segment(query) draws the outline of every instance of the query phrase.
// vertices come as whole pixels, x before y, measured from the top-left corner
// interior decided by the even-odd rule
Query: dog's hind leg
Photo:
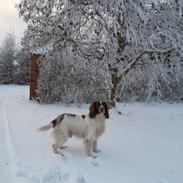
[[[55,142],[52,146],[53,152],[58,154],[59,153],[59,149],[63,149],[64,146],[63,146],[66,141],[67,141],[68,137],[69,136],[61,136],[61,137],[56,139],[56,144]]]

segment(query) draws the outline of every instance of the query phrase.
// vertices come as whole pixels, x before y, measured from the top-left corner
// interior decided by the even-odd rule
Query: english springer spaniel
[[[48,124],[39,128],[38,131],[45,131],[51,128],[53,128],[53,135],[55,142],[52,146],[53,150],[53,152],[58,153],[59,153],[58,149],[60,149],[64,148],[64,144],[68,139],[70,137],[73,135],[83,139],[86,147],[87,155],[89,156],[96,157],[96,153],[100,152],[97,148],[97,141],[100,136],[104,133],[105,129],[105,122],[109,117],[108,107],[106,102],[101,102],[97,101],[93,103],[92,103],[89,108],[89,114],[83,115],[79,115],[67,113],[64,113],[60,115],[53,120]]]

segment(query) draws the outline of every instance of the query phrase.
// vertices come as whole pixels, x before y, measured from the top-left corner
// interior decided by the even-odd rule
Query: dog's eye
[[[102,105],[105,106],[107,104],[104,102],[102,102]]]
[[[100,107],[100,103],[98,102],[96,102],[96,106],[99,107]]]

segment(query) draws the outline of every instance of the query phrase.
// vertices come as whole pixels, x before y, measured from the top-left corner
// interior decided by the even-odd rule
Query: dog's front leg
[[[96,153],[98,153],[102,151],[98,149],[97,146],[97,140],[98,139],[94,140],[93,145],[93,151]]]
[[[94,140],[91,138],[87,138],[87,140],[86,138],[84,142],[85,144],[88,157],[89,156],[96,158],[97,157],[96,154],[93,153],[93,146]]]

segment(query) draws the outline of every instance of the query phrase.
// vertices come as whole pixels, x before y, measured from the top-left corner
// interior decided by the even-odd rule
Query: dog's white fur
[[[96,111],[100,109],[95,109],[96,114],[95,115],[92,119],[90,114],[79,116],[81,115],[66,114],[62,114],[60,115],[54,120],[47,125],[41,127],[37,130],[40,131],[47,130],[53,127],[53,131],[52,132],[55,142],[52,146],[54,152],[58,154],[58,149],[63,147],[64,143],[68,140],[69,137],[73,137],[71,136],[74,135],[84,140],[84,143],[86,147],[87,155],[93,157],[97,155],[93,153],[96,153],[100,151],[97,148],[97,139],[104,133],[105,129],[105,120],[110,116],[106,117],[105,112],[109,113],[108,112],[108,108],[103,110],[101,111],[103,112]],[[94,103],[90,106],[90,113],[92,109],[92,105],[94,106]],[[102,102],[101,105],[102,107]]]

